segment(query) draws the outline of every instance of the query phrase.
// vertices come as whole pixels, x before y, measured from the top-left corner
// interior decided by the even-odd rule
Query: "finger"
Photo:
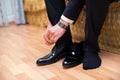
[[[52,44],[46,41],[45,42],[46,45],[50,45]]]
[[[44,43],[47,45],[52,45],[53,43],[54,42],[49,42],[45,40],[44,39]]]
[[[56,37],[58,37],[57,33],[56,32],[51,38],[52,41],[55,42],[57,41],[55,41]]]
[[[45,36],[45,37],[47,40],[47,41],[51,43],[52,42],[53,42],[51,39],[51,38],[54,34],[54,32],[50,30],[48,30]]]
[[[57,35],[54,39],[54,43],[56,43],[59,38]]]
[[[54,41],[48,38],[48,35],[47,37],[45,33],[44,36],[45,44],[49,45],[54,44]]]
[[[55,34],[54,30],[49,30],[49,34],[48,39],[49,39],[49,43],[52,43],[53,45],[54,41],[54,38]]]
[[[51,44],[46,40],[45,36],[43,36],[44,38],[44,43],[47,45]]]
[[[48,42],[49,42],[49,37],[50,31],[48,29],[45,34],[45,37]]]
[[[48,38],[46,33],[45,32],[43,36],[44,36],[45,43],[48,43],[49,45],[50,42]]]
[[[55,32],[56,31],[50,30],[49,29],[48,39],[51,40],[53,39],[50,39],[54,36]]]

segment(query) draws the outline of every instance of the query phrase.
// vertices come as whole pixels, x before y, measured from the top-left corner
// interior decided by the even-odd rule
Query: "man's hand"
[[[48,19],[48,23],[47,28],[43,35],[45,42],[45,44],[50,45],[51,45],[50,41],[49,43],[45,36],[47,33],[49,29],[49,28],[53,27],[53,26],[49,20]]]
[[[62,37],[66,30],[62,28],[57,24],[55,26],[51,27],[49,27],[46,31],[44,35],[44,38],[46,42],[46,44],[50,45],[56,43],[59,38]]]

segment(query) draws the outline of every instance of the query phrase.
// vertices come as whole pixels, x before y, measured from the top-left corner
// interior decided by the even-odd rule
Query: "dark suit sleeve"
[[[67,5],[63,13],[64,16],[74,21],[76,21],[79,15],[79,14],[83,7],[85,3],[85,0],[69,0]]]

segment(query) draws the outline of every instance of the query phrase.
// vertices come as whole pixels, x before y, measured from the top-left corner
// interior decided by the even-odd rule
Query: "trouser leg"
[[[53,25],[57,24],[58,20],[59,21],[62,14],[66,6],[65,4],[65,0],[45,0],[46,8],[48,16],[49,19],[52,24]],[[62,37],[58,40],[56,44],[68,44],[72,42],[71,33],[69,28]]]
[[[85,24],[86,22],[85,27],[85,41],[84,48],[87,49],[95,51],[99,52],[97,51],[99,51],[98,38],[99,35],[102,27],[104,23],[107,12],[108,12],[109,0],[86,0],[86,20]]]

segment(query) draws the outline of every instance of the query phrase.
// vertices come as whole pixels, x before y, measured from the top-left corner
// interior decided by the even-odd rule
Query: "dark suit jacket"
[[[110,4],[111,3],[115,1],[119,1],[117,0],[110,0]]]
[[[85,0],[69,0],[66,8],[63,13],[64,16],[72,20],[76,21],[77,17],[78,17],[81,10],[82,9],[85,2]]]
[[[85,0],[69,0],[68,5],[67,3],[67,8],[64,10],[63,15],[72,20],[76,21],[78,16],[79,16],[79,14],[81,10],[82,9],[84,4],[85,4]],[[114,1],[119,1],[117,0],[110,0],[110,4],[111,3]]]

